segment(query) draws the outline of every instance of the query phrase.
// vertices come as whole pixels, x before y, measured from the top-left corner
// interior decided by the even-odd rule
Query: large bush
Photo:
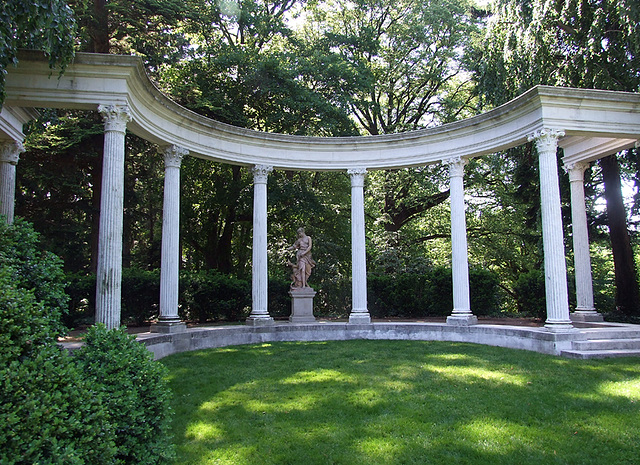
[[[135,337],[129,335],[122,329],[107,330],[104,325],[98,325],[90,328],[86,335],[84,345],[75,356],[87,379],[102,398],[109,412],[109,420],[115,430],[116,460],[112,463],[121,464],[155,464],[168,463],[174,456],[173,446],[170,440],[169,429],[171,415],[169,389],[166,378],[167,373],[164,366],[152,360],[152,356],[145,346],[135,341]]]
[[[56,339],[61,330],[60,316],[64,300],[64,282],[54,280],[62,276],[60,261],[51,255],[39,252],[37,236],[29,225],[18,220],[14,226],[1,225],[0,244],[0,348],[0,454],[0,464],[112,464],[115,448],[106,409],[93,386],[86,381],[69,355],[57,346]]]
[[[61,259],[50,252],[44,251],[39,248],[39,238],[32,225],[20,218],[16,218],[13,225],[7,225],[4,219],[0,217],[0,265],[8,273],[11,284],[17,288],[32,291],[35,299],[45,306],[49,315],[48,320],[57,336],[65,331],[62,322],[62,315],[67,312],[69,298],[65,291],[66,282]]]

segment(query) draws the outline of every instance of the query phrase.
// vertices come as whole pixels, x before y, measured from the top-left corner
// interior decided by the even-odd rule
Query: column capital
[[[574,163],[565,164],[564,169],[569,175],[570,182],[578,181],[582,182],[584,178],[584,173],[591,163],[585,162],[572,162]]]
[[[25,151],[23,144],[19,141],[7,141],[0,144],[0,163],[8,163],[12,165],[17,165],[19,158],[19,154]]]
[[[457,156],[453,156],[442,160],[442,163],[449,166],[450,177],[464,177],[464,168],[468,163],[468,159]]]
[[[268,165],[255,165],[252,167],[252,171],[254,178],[254,183],[259,183],[266,184],[269,173],[273,172],[273,167]]]
[[[351,183],[352,187],[364,187],[364,180],[367,174],[366,168],[352,168],[347,170],[347,174],[351,177]]]
[[[174,145],[168,145],[160,148],[164,157],[165,167],[167,168],[171,167],[176,168],[180,168],[183,157],[189,154],[189,150],[180,146]]]
[[[537,130],[527,136],[528,141],[531,142],[535,141],[537,146],[538,150],[551,150],[555,151],[557,148],[557,140],[565,135],[564,130],[548,128],[543,128],[538,130]]]
[[[125,133],[127,124],[132,119],[129,107],[126,105],[98,105],[98,112],[102,115],[105,125],[105,131],[113,131]]]

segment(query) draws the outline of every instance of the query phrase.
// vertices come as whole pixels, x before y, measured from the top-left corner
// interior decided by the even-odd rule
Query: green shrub
[[[159,316],[160,282],[160,270],[154,270],[150,271],[131,268],[123,268],[122,293],[122,308],[121,321],[124,323],[132,323],[139,326]]]
[[[85,381],[70,356],[58,348],[55,337],[59,328],[59,322],[52,319],[52,312],[36,299],[34,291],[17,288],[13,279],[16,274],[9,266],[0,268],[0,392],[0,464],[111,464],[115,451],[111,426],[108,421],[107,411],[93,387]]]
[[[540,270],[533,270],[521,274],[518,278],[514,286],[514,290],[518,312],[542,319],[546,318],[546,308],[545,281],[544,272]]]
[[[15,288],[31,290],[36,300],[44,305],[49,313],[49,321],[57,334],[61,334],[65,331],[62,322],[62,315],[67,312],[69,298],[65,291],[65,277],[62,267],[62,260],[56,256],[39,248],[39,238],[32,225],[20,218],[16,218],[13,225],[8,225],[0,218],[0,265],[11,274],[10,281]]]
[[[270,278],[268,284],[268,310],[270,315],[275,318],[287,318],[291,313],[291,299],[289,295],[290,287],[290,281],[282,279]]]
[[[153,464],[168,463],[174,456],[173,446],[168,433],[171,416],[170,401],[170,394],[166,378],[167,373],[164,366],[154,361],[150,352],[132,336],[127,335],[124,329],[107,330],[104,325],[98,325],[90,328],[86,335],[85,343],[75,356],[87,379],[98,392],[109,412],[109,419],[115,431],[116,463],[125,464]]]
[[[181,318],[202,323],[213,320],[238,321],[248,317],[251,301],[251,282],[231,277],[213,270],[195,272],[183,272],[180,276],[180,284],[181,290],[180,294]]]
[[[471,268],[469,273],[470,285],[470,294],[471,308],[474,314],[478,316],[497,314],[500,310],[500,304],[499,279],[498,275],[485,269],[475,268]]]
[[[450,315],[453,309],[453,295],[452,274],[450,269],[442,267],[435,267],[423,273],[404,273],[396,275],[389,274],[379,275],[368,275],[368,292],[369,308],[372,316],[377,318],[390,317],[416,318],[430,316],[445,316]],[[493,274],[485,270],[471,269],[469,273],[470,287],[470,303],[473,313],[477,315],[484,315],[497,312],[499,307],[498,288],[498,278]]]
[[[96,285],[96,274],[73,273],[66,276],[67,284],[66,291],[70,298],[68,314],[63,317],[64,322],[67,327],[72,328],[82,325],[88,325],[93,324],[95,317]]]

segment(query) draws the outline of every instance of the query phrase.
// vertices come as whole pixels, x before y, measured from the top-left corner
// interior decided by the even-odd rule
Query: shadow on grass
[[[277,343],[177,354],[162,360],[170,369],[176,415],[174,430],[180,463],[279,464],[467,464],[510,464],[527,461],[539,464],[638,464],[640,432],[640,367],[636,360],[574,361],[535,353],[459,343],[401,341],[342,341],[322,343]]]

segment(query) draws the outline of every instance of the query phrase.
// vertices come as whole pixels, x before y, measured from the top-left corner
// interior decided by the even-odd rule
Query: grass
[[[521,351],[459,343],[404,341],[345,341],[316,343],[273,343],[176,354],[161,361],[169,368],[175,415],[173,430],[178,453],[178,464],[474,464],[640,464],[640,364],[637,358],[579,361]]]

